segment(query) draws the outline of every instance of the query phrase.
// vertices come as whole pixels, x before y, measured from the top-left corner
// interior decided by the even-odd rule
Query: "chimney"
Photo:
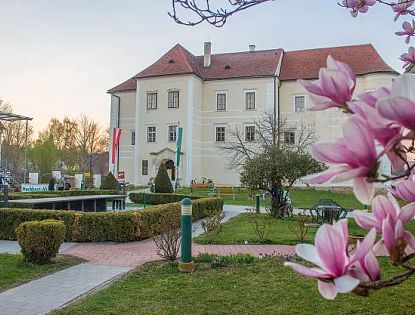
[[[210,67],[211,63],[211,49],[212,45],[211,42],[204,42],[204,67]]]
[[[251,52],[255,52],[256,48],[257,47],[253,44],[249,45],[249,51]]]

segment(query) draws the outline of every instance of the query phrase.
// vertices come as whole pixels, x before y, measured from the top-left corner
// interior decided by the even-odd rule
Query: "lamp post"
[[[184,198],[181,203],[181,255],[179,265],[179,272],[194,272],[194,264],[192,260],[192,201],[188,198]]]

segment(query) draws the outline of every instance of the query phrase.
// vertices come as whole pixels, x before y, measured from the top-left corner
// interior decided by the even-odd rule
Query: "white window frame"
[[[156,91],[147,91],[146,94],[146,109],[149,110],[156,110],[158,107],[158,92]],[[149,94],[154,94],[156,95],[155,100],[155,107],[150,107],[149,109]]]
[[[217,142],[221,143],[226,142],[226,127],[227,129],[226,125],[221,124],[218,124],[214,125],[214,141]],[[217,129],[219,128],[224,128],[224,140],[222,141],[216,140],[218,139],[217,136]]]
[[[295,130],[287,130],[289,131],[285,131],[284,134],[284,143],[290,145],[295,145],[296,143],[296,135]],[[292,143],[286,141],[286,134],[289,133],[293,133],[294,135],[294,142]]]
[[[253,124],[244,124],[244,131],[243,129],[244,133],[244,142],[255,142],[257,140],[256,137],[256,126]],[[246,129],[247,128],[249,127],[253,127],[254,129],[254,139],[252,140],[247,140],[247,136]]]
[[[244,93],[244,109],[248,111],[252,111],[257,109],[257,91],[255,90],[245,90]],[[254,108],[247,108],[247,94],[250,93],[254,93]]]
[[[149,143],[156,143],[157,141],[157,126],[155,125],[147,125],[146,128],[146,142]],[[154,128],[154,141],[149,141],[150,137],[149,139],[149,128]]]
[[[293,95],[293,112],[298,113],[303,113],[305,112],[307,107],[306,102],[306,95],[302,94],[296,94],[298,95]],[[303,97],[304,99],[304,107],[303,111],[296,111],[296,98],[299,97]]]
[[[173,123],[171,123],[167,125],[167,138],[168,142],[175,143],[173,142],[177,142],[177,135],[178,129],[178,125]],[[170,127],[175,127],[175,139],[174,141],[170,140]]]
[[[180,90],[176,89],[170,89],[166,92],[168,92],[167,99],[167,104],[168,102],[167,107],[169,109],[176,109],[180,107]],[[169,97],[170,93],[177,93],[178,96],[177,101],[177,106],[173,107],[168,106],[170,105],[169,100],[170,102]]]
[[[227,91],[216,91],[215,97],[216,111],[226,111],[227,109],[228,98]],[[225,96],[225,108],[223,109],[218,109],[218,95],[220,94],[224,94]]]

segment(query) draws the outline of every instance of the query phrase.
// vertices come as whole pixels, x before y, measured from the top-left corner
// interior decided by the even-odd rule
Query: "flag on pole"
[[[181,126],[179,129],[178,127],[178,132],[177,147],[177,151],[176,166],[179,167],[180,165],[181,147],[182,143],[183,129]]]
[[[115,164],[116,158],[116,153],[118,149],[122,130],[121,128],[115,128],[113,129],[112,142],[112,164]]]

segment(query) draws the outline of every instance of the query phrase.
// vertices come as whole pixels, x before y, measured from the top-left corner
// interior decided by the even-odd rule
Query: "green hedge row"
[[[176,202],[180,202],[181,200],[185,198],[189,198],[193,200],[201,199],[206,197],[188,195],[182,194],[160,193],[130,193],[129,198],[135,203],[157,205]]]
[[[162,214],[168,211],[172,211],[180,215],[180,203],[176,202],[152,207],[139,211],[127,211],[112,213],[92,213],[72,211],[41,210],[6,208],[0,209],[0,239],[16,240],[16,235],[15,230],[20,223],[28,221],[43,220],[52,219],[62,221],[66,227],[66,241],[80,242],[97,241],[112,241],[121,242],[141,240],[151,237],[154,232],[153,229]],[[204,198],[193,201],[193,220],[198,220],[204,217],[206,210],[223,208],[223,201],[218,198]]]

